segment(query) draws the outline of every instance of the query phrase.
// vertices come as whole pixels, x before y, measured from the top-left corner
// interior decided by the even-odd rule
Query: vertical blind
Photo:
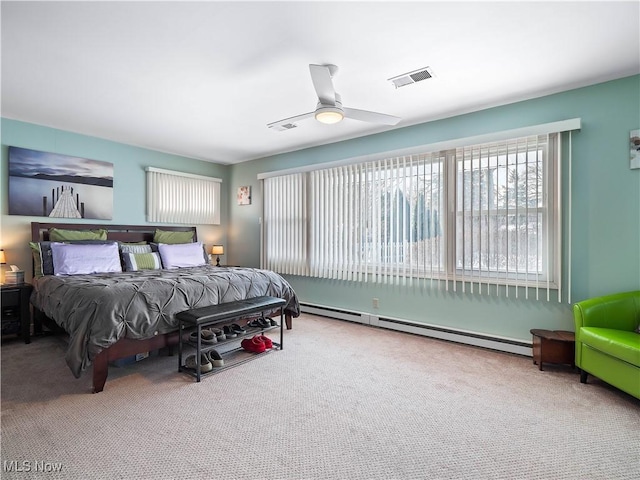
[[[532,287],[535,291],[535,296],[539,299],[541,287],[545,290],[548,299],[552,288],[561,290],[559,211],[556,207],[559,201],[558,136],[545,134],[525,137],[504,142],[456,149],[455,267],[452,271],[454,277],[460,278],[462,291],[498,293],[501,285],[511,285],[524,288],[524,294],[528,299]],[[520,288],[514,288],[514,295],[518,297]],[[504,293],[509,297],[509,288]]]
[[[146,171],[147,181],[147,217],[150,222],[185,224],[220,224],[220,179],[165,170],[148,167]]]
[[[281,273],[366,282],[404,282],[420,277],[439,278],[444,272],[444,239],[440,215],[443,209],[444,187],[443,157],[439,154],[407,156],[333,168],[268,178],[264,180],[264,233],[265,253],[263,266]]]
[[[264,200],[263,204],[265,221],[270,225],[263,232],[263,242],[269,245],[268,255],[262,260],[263,267],[280,273],[298,275],[308,275],[309,271],[307,263],[307,230],[306,226],[307,218],[306,189],[305,174],[293,174],[288,176],[275,177],[264,183]]]
[[[552,291],[557,289],[557,299],[561,302],[561,222],[560,133],[545,133],[421,154],[404,155],[289,174],[264,177],[263,266],[280,273],[350,281],[384,283],[399,285],[428,285],[433,288],[491,295],[553,299]]]

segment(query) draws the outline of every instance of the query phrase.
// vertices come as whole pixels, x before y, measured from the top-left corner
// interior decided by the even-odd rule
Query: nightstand
[[[30,343],[31,313],[29,300],[32,289],[32,284],[22,283],[24,284],[10,285],[6,284],[0,285],[1,295],[0,307],[1,311],[1,330],[2,336],[10,334],[17,334],[21,336],[27,344]]]

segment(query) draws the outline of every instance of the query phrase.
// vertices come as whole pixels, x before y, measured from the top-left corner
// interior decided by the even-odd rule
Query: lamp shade
[[[0,249],[0,264],[6,264],[6,258],[5,253],[3,249]]]
[[[223,245],[213,245],[211,251],[212,255],[223,255],[224,253],[224,249]]]

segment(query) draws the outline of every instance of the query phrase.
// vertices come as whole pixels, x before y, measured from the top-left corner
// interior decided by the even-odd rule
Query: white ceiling
[[[229,164],[370,134],[640,73],[640,2],[150,2],[1,2],[2,38],[2,116],[213,162]],[[312,119],[300,123],[297,129],[279,132],[267,128],[267,123],[314,110],[317,100],[308,69],[309,63],[339,65],[339,71],[333,82],[345,106],[400,116],[403,120],[392,128],[347,119],[335,125],[322,125]],[[430,65],[437,77],[395,90],[388,78]]]

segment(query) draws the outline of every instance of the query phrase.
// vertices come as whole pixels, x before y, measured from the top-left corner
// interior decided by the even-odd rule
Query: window
[[[147,216],[149,222],[188,224],[220,224],[220,179],[165,170],[149,167],[146,169],[147,175]]]
[[[557,134],[534,136],[493,144],[457,149],[455,154],[456,206],[456,221],[451,235],[455,235],[455,270],[453,274],[471,280],[471,289],[476,279],[479,289],[485,282],[487,290],[492,283],[540,286],[546,282],[555,287],[559,274],[557,264],[560,229],[557,220],[558,184],[556,170],[558,163]]]
[[[493,293],[508,285],[538,288],[553,289],[560,285],[559,134],[551,133],[420,154],[413,154],[263,179],[265,197],[263,267],[284,273],[336,279],[387,283],[436,282],[438,287]]]

